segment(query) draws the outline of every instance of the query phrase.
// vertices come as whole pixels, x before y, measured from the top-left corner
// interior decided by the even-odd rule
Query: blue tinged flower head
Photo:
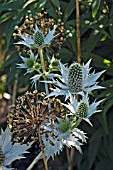
[[[104,100],[97,101],[99,102],[94,101],[94,102],[90,104],[89,101],[88,94],[85,95],[87,96],[82,96],[82,98],[78,103],[77,99],[75,99],[70,93],[70,103],[66,104],[61,103],[68,108],[70,112],[70,116],[71,115],[75,116],[74,115],[79,118],[82,119],[83,119],[89,123],[91,125],[92,125],[89,119],[93,114],[101,111],[102,110],[98,110],[97,106],[98,108],[99,104]]]
[[[22,155],[29,152],[27,151],[26,150],[30,148],[31,144],[29,144],[29,146],[25,144],[24,145],[20,145],[19,143],[12,144],[11,139],[9,127],[8,129],[7,127],[5,131],[1,130],[0,141],[0,168],[9,170],[12,168],[8,168],[11,163],[16,160],[19,159],[26,158]]]
[[[67,80],[67,84],[69,88],[71,91],[75,91],[78,92],[82,90],[83,86],[83,78],[82,69],[81,65],[77,63],[72,63],[74,64],[71,64],[68,70]]]
[[[85,133],[77,128],[72,129],[72,123],[68,118],[64,119],[60,118],[57,117],[57,122],[47,123],[46,127],[44,128],[46,129],[44,134],[41,135],[45,150],[43,156],[47,157],[47,161],[51,156],[54,160],[54,156],[58,153],[59,154],[63,149],[64,145],[68,147],[70,147],[74,146],[80,152],[82,152],[81,148],[82,142],[86,142],[86,138]]]
[[[52,40],[53,40],[55,36],[54,35],[56,27],[52,28],[54,29],[50,31],[49,32],[44,38],[44,35],[42,31],[40,30],[39,29],[37,25],[35,25],[34,34],[33,33],[33,38],[31,38],[28,36],[18,34],[18,37],[19,35],[22,39],[22,41],[14,44],[24,45],[31,49],[34,48],[44,48],[44,47],[49,45]]]
[[[31,50],[30,53],[30,57],[28,58],[26,58],[22,56],[19,57],[22,59],[23,63],[19,64],[17,64],[18,68],[25,69],[26,69],[27,73],[30,73],[34,71],[37,66],[37,62],[36,62],[38,55],[34,56],[33,52]]]
[[[48,83],[50,83],[54,84],[56,88],[53,89],[53,93],[52,91],[49,96],[51,96],[56,95],[54,96],[62,95],[66,96],[66,100],[69,96],[69,93],[74,94],[79,94],[83,96],[84,94],[89,93],[94,90],[97,89],[104,88],[101,86],[99,86],[97,80],[105,71],[103,71],[96,73],[94,72],[90,73],[90,69],[89,67],[91,60],[89,60],[85,65],[83,64],[82,66],[76,62],[71,64],[69,68],[67,67],[59,61],[60,67],[60,79],[52,79],[54,80]]]

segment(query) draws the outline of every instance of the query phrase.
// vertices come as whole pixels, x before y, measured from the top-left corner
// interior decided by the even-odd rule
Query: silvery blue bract
[[[2,168],[5,170],[10,168],[6,167],[8,166],[14,161],[18,159],[26,158],[23,155],[23,154],[28,153],[30,152],[26,151],[26,150],[30,148],[32,143],[28,145],[25,144],[21,145],[18,143],[12,144],[11,139],[9,127],[8,129],[7,127],[5,131],[1,130],[0,141],[0,146],[2,149],[3,155],[4,153],[5,158],[2,164]]]
[[[51,128],[51,124],[47,123],[47,131],[44,132],[47,134],[47,139],[44,134],[41,135],[45,150],[43,154],[44,155],[42,156],[47,158],[47,161],[51,156],[54,160],[54,157],[55,155],[61,153],[59,152],[63,150],[64,145],[68,147],[72,147],[73,146],[78,150],[79,150],[80,154],[82,152],[81,147],[82,143],[79,141],[86,142],[86,138],[85,133],[77,128],[74,128],[72,131],[72,122],[70,122],[70,126],[65,132],[61,131],[59,127],[61,122],[65,120],[60,119],[62,118],[57,118],[58,122],[59,123],[54,123],[54,128]],[[67,121],[69,121],[68,118]]]
[[[92,125],[89,119],[93,114],[102,111],[97,109],[97,108],[99,105],[103,100],[97,101],[99,102],[94,101],[93,103],[89,104],[88,93],[86,96],[82,96],[82,98],[79,103],[77,100],[78,99],[75,99],[70,93],[70,103],[66,104],[61,103],[70,110],[70,115],[74,115],[80,118],[80,119],[84,119],[86,121],[91,125]],[[79,115],[79,111],[78,110],[81,103],[85,103],[87,106],[87,114],[86,112],[84,117],[81,117],[81,115]]]
[[[52,40],[55,36],[54,35],[56,27],[53,27],[55,28],[51,31],[49,31],[49,32],[46,36],[45,38],[43,34],[41,31],[40,31],[37,25],[36,26],[35,24],[34,35],[33,39],[27,36],[18,34],[18,36],[19,36],[24,40],[22,41],[14,44],[23,45],[24,45],[31,49],[34,48],[42,48],[48,45]],[[42,34],[44,38],[43,42],[41,43],[36,43],[36,36],[37,32],[42,33]]]
[[[26,69],[26,74],[29,73],[30,73],[34,71],[34,67],[33,67],[35,64],[38,57],[38,55],[34,56],[34,54],[30,49],[30,57],[28,58],[26,58],[22,56],[19,57],[22,59],[23,63],[19,64],[17,64],[18,68],[22,69]]]
[[[84,94],[89,93],[94,90],[104,88],[101,86],[99,86],[97,80],[105,71],[102,71],[98,73],[92,72],[94,73],[90,73],[90,69],[89,67],[91,60],[90,60],[84,65],[83,63],[83,66],[80,66],[82,71],[82,75],[81,76],[81,71],[78,72],[75,69],[75,73],[73,70],[73,78],[69,79],[70,70],[71,66],[69,68],[67,67],[59,61],[60,67],[60,73],[62,74],[58,76],[61,78],[57,79],[53,79],[52,81],[46,81],[47,83],[51,83],[57,88],[51,89],[54,91],[49,94],[49,98],[51,96],[55,96],[64,95],[66,100],[69,96],[69,93],[74,94],[79,94],[84,96]],[[75,86],[77,85],[74,90],[74,88],[69,88]],[[77,76],[74,74],[77,72]],[[77,83],[77,78],[78,76],[78,81]],[[76,64],[76,63],[74,64],[79,65],[78,63]],[[79,73],[80,72],[80,76],[78,75]],[[71,82],[68,81],[72,80],[71,81]],[[80,85],[80,88],[77,87],[79,87]],[[70,85],[71,83],[71,87]],[[72,82],[73,81],[75,82]]]

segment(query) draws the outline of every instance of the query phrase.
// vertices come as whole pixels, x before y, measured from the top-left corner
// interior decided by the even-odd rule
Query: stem
[[[77,44],[78,58],[78,63],[81,63],[81,50],[80,37],[80,15],[79,4],[79,0],[76,0],[76,30],[77,40]]]
[[[42,75],[45,81],[47,80],[46,73],[46,71],[44,61],[42,48],[39,48],[38,50],[40,57],[41,64],[42,68],[42,71],[43,75]],[[42,142],[40,132],[40,127],[39,125],[38,132],[38,137],[40,145],[40,147],[43,154],[44,152],[43,143]],[[31,164],[27,169],[27,170],[31,170],[38,161],[39,159],[39,154],[33,161]],[[48,167],[46,158],[44,156],[43,160],[45,168],[45,170],[48,170]],[[46,94],[49,94],[48,84],[46,82],[45,84],[45,88]],[[48,109],[50,107],[48,103]]]
[[[38,135],[40,146],[42,153],[44,153],[43,143],[42,142],[40,132],[40,127],[39,125],[38,131]],[[45,167],[46,170],[48,170],[48,167],[46,158],[44,156],[43,160]]]
[[[72,170],[73,168],[73,163],[71,157],[70,152],[68,147],[66,147],[66,153],[69,165],[68,168],[68,170]]]
[[[32,169],[36,163],[37,163],[39,159],[39,154],[33,161],[30,165],[26,170],[32,170]]]
[[[44,80],[46,81],[47,80],[46,76],[46,72],[44,62],[43,53],[42,49],[39,49],[39,53],[42,67],[43,75]],[[47,96],[49,93],[48,84],[46,82],[45,84],[45,89]]]
[[[39,161],[40,157],[40,154],[37,155],[37,156],[26,170],[32,170],[35,164]],[[40,146],[42,153],[44,153],[43,143],[42,142],[40,132],[40,126],[38,129],[38,135]],[[48,166],[47,163],[46,158],[43,158],[43,161],[45,166],[45,170],[48,170]]]
[[[17,88],[18,82],[18,72],[15,77],[15,80],[13,90],[12,100],[12,104],[14,104],[16,99]]]
[[[80,35],[80,15],[79,4],[79,0],[76,0],[76,28],[77,42],[77,54],[78,52],[77,57],[78,55],[77,59],[79,64],[81,63],[81,50]],[[66,149],[67,157],[69,165],[68,169],[71,170],[73,170],[73,161],[75,153],[75,149],[76,148],[72,147],[70,153],[69,152],[67,149],[66,147]],[[78,121],[78,125],[81,121],[81,119],[79,123]],[[78,99],[79,101],[79,97],[78,95]]]

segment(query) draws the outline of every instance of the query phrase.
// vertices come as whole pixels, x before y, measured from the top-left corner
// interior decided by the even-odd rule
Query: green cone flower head
[[[34,34],[34,43],[38,45],[38,46],[42,46],[40,45],[44,44],[44,37],[43,33],[39,30]]]
[[[24,45],[31,49],[34,49],[43,48],[49,45],[54,38],[55,37],[54,35],[56,27],[56,26],[52,29],[54,30],[49,31],[47,35],[45,37],[42,31],[40,30],[39,29],[37,25],[35,25],[34,34],[33,33],[33,38],[30,38],[30,34],[29,36],[23,35],[18,34],[18,36],[23,40],[14,44],[23,45]]]
[[[32,59],[28,58],[27,58],[25,62],[25,63],[28,68],[32,68],[34,65],[34,61]]]
[[[5,157],[2,150],[1,145],[0,148],[0,167],[4,161]]]
[[[55,96],[64,95],[66,101],[69,98],[70,94],[78,94],[82,96],[83,96],[88,93],[88,94],[92,91],[98,89],[100,89],[105,88],[99,85],[98,85],[97,79],[105,72],[105,70],[97,73],[94,71],[90,73],[91,68],[89,67],[90,65],[91,60],[90,60],[85,64],[83,63],[82,67],[79,63],[75,63],[71,64],[69,68],[68,67],[66,64],[63,64],[59,61],[60,70],[59,68],[60,73],[58,77],[61,77],[58,79],[54,79],[54,77],[52,81],[45,82],[50,83],[55,85],[53,86],[56,86],[53,90],[48,96],[48,97]]]
[[[59,130],[64,133],[68,131],[70,127],[70,122],[66,120],[64,120],[60,122],[59,125]]]
[[[89,107],[88,105],[89,104],[85,102],[81,102],[78,106],[78,108],[76,114],[78,117],[85,118],[87,116]]]
[[[35,56],[33,52],[30,50],[30,53],[29,58],[24,57],[20,55],[21,60],[22,58],[22,63],[19,63],[17,64],[18,68],[22,69],[26,69],[26,73],[30,73],[34,71],[36,68],[35,66],[37,62],[38,55]]]
[[[74,63],[70,65],[69,69],[68,78],[67,76],[69,89],[76,91],[78,91],[82,90],[82,83],[83,85],[82,81],[83,77],[82,76],[82,66],[81,68],[80,64],[76,63]]]

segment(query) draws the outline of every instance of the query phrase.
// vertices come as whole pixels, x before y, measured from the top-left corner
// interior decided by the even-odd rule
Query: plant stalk
[[[80,11],[79,4],[79,0],[75,0],[76,2],[76,29],[77,43],[77,58],[79,65],[81,62],[81,49],[80,34]],[[73,161],[75,153],[75,149],[73,146],[70,151],[70,153],[68,148],[66,148],[66,152],[69,165],[68,168],[68,170],[73,170]],[[79,101],[79,97],[78,95],[78,99]]]
[[[39,51],[40,58],[42,67],[43,77],[45,81],[47,80],[46,73],[46,71],[44,63],[43,53],[42,49],[37,50]],[[49,94],[48,85],[49,84],[45,83],[45,89],[47,96]]]
[[[46,73],[46,71],[44,61],[42,48],[39,48],[38,50],[40,58],[42,69],[43,77],[45,81],[47,80]],[[43,143],[42,142],[40,132],[40,127],[39,125],[38,132],[38,137],[40,145],[40,147],[43,154],[44,152]],[[27,170],[31,170],[34,166],[39,160],[39,154],[33,161],[31,164],[27,169]],[[48,166],[46,158],[44,156],[43,160],[45,168],[45,170],[48,170]],[[45,84],[45,88],[46,94],[49,94],[48,84],[46,82]],[[49,104],[48,107],[50,107]]]
[[[80,35],[80,11],[79,4],[79,0],[76,0],[76,28],[77,42],[77,51],[78,55],[76,56],[78,56],[77,58],[79,65],[81,62],[81,48]]]

